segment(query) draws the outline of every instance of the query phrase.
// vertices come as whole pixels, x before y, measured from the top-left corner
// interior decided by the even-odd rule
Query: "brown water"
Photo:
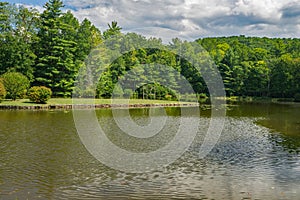
[[[200,159],[198,153],[205,132],[205,128],[209,121],[209,110],[202,112],[201,116],[197,116],[192,108],[185,108],[191,113],[191,117],[199,119],[203,125],[190,148],[174,163],[159,170],[147,173],[137,174],[123,172],[112,169],[102,164],[89,154],[81,142],[74,126],[72,111],[0,111],[0,199],[146,199],[268,199],[300,199],[300,105],[256,104],[245,104],[230,107],[222,135],[218,143],[209,155],[204,159]],[[165,143],[169,137],[173,137],[172,129],[164,130],[166,141],[161,138],[138,142],[134,141],[129,137],[124,136],[127,140],[121,140],[115,123],[111,114],[111,110],[97,110],[99,121],[108,136],[115,144],[134,151],[150,151]],[[181,111],[177,108],[167,108],[169,126],[176,127]],[[132,117],[139,123],[147,122],[148,109],[136,109],[131,111]]]

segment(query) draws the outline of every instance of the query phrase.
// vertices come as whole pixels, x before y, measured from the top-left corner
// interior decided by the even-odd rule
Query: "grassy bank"
[[[24,106],[41,105],[39,106],[48,105],[69,105],[73,104],[73,100],[70,98],[52,98],[46,103],[48,104],[39,104],[31,102],[27,99],[19,99],[15,101],[9,100],[3,100],[1,104],[0,102],[0,105],[7,105]],[[131,99],[129,103],[132,104],[159,104],[176,103],[180,103],[177,101],[155,100]],[[80,103],[90,103],[94,102],[96,104],[111,104],[113,100],[109,99],[82,99],[81,98]],[[119,102],[124,102],[124,100],[120,101],[116,101]],[[76,102],[77,104],[77,99]]]
[[[111,101],[111,99],[77,99],[74,101],[70,98],[52,98],[45,104],[39,104],[31,102],[27,99],[20,99],[15,101],[9,100],[3,100],[0,104],[0,109],[71,109],[73,105],[83,105],[82,108],[84,108],[84,105],[95,105],[96,108],[104,108],[111,107],[112,103],[116,107],[122,107],[128,103],[124,99]],[[136,99],[132,99],[128,102],[130,107],[141,107],[162,106],[166,107],[175,106],[194,106],[197,104],[194,102],[184,102],[161,100],[150,100]],[[295,104],[292,99],[287,99],[252,97],[227,97],[226,100],[228,106],[231,105],[243,103],[289,103]],[[209,106],[209,101],[208,104],[202,104],[201,102],[201,107],[205,107]],[[93,106],[89,106],[86,108],[90,108]]]
[[[234,96],[230,97],[226,97],[226,102],[230,104],[231,103],[291,103],[295,102],[295,99],[293,98],[279,98],[261,97],[243,97]]]
[[[46,103],[48,104],[39,104],[31,102],[27,99],[20,99],[15,101],[7,100],[3,100],[0,104],[0,108],[5,109],[28,109],[51,108],[71,108],[73,104],[78,105],[99,105],[99,107],[110,107],[111,104],[118,105],[121,107],[123,105],[127,105],[127,102],[124,100],[114,100],[113,103],[111,99],[75,99],[75,101],[72,100],[74,99],[68,98],[52,98]],[[129,101],[129,105],[133,107],[154,106],[160,106],[158,105],[166,106],[187,105],[195,105],[195,103],[187,102],[170,101],[162,100],[149,100],[137,99],[133,99]]]

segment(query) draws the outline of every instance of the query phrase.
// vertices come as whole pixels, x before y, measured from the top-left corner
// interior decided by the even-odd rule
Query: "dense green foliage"
[[[98,45],[102,39],[101,33],[91,22],[86,19],[80,24],[71,12],[63,13],[62,10],[63,4],[61,0],[50,0],[44,6],[45,10],[41,13],[34,9],[30,9],[20,6],[0,2],[0,75],[10,71],[20,72],[29,78],[31,85],[38,86],[44,85],[52,89],[54,96],[59,96],[66,97],[71,95],[78,70],[83,64],[84,60],[92,48]]]
[[[114,21],[110,24],[108,24],[109,29],[103,32],[103,35],[105,39],[107,39],[111,37],[112,36],[121,34],[121,30],[122,28],[118,26],[116,21]]]
[[[0,59],[1,63],[0,68],[0,75],[8,71],[14,71],[19,72],[27,76],[31,80],[33,80],[33,69],[35,62],[36,57],[32,44],[36,41],[36,37],[35,30],[37,26],[38,22],[38,12],[35,10],[30,10],[24,7],[18,7],[10,5],[6,3],[0,2]]]
[[[44,85],[51,88],[56,96],[71,96],[73,81],[76,74],[76,67],[74,62],[75,42],[68,38],[72,34],[73,30],[72,26],[64,23],[61,17],[62,13],[61,9],[63,6],[62,2],[58,0],[50,0],[45,6],[46,10],[42,13],[40,18],[41,22],[40,28],[38,34],[40,41],[37,46],[37,55],[38,59],[37,59],[35,75],[36,84],[40,85]],[[69,17],[67,13],[64,17]],[[65,34],[66,31],[69,34]]]
[[[30,83],[27,77],[20,73],[16,72],[8,72],[2,75],[3,81],[4,86],[7,92],[7,97],[13,99],[11,100],[15,100],[18,98],[22,98],[25,96],[30,85]]]
[[[168,100],[177,100],[176,94],[171,90],[159,84],[155,83],[153,84],[147,84],[140,87],[136,90],[138,95],[138,98],[143,99],[149,99]]]
[[[294,95],[300,91],[300,39],[259,38],[255,37],[236,36],[234,37],[208,38],[198,40],[199,43],[210,53],[217,65],[222,75],[228,95],[249,96],[287,97],[294,97]]]
[[[48,88],[44,86],[33,86],[35,87],[31,87],[28,92],[28,96],[31,102],[46,104],[47,102],[51,97],[52,93],[51,89]]]
[[[5,98],[6,94],[6,90],[4,86],[3,81],[4,80],[0,79],[0,102]]]
[[[90,97],[107,98],[111,97],[116,83],[129,72],[133,71],[124,82],[124,91],[116,87],[115,91],[117,96],[122,97],[153,99],[178,99],[178,93],[187,95],[191,92],[186,90],[178,81],[180,76],[173,74],[168,66],[178,71],[180,75],[186,78],[192,86],[193,90],[198,94],[209,95],[207,85],[209,80],[205,80],[196,68],[183,57],[190,58],[198,63],[203,63],[202,69],[208,73],[212,66],[207,65],[207,59],[212,58],[222,77],[225,87],[228,96],[248,96],[294,98],[300,91],[300,39],[263,38],[239,36],[197,39],[197,44],[201,45],[207,52],[197,52],[194,42],[186,42],[175,39],[168,45],[163,45],[160,39],[152,38],[148,39],[140,35],[133,33],[123,34],[117,22],[113,21],[102,34],[89,20],[85,19],[80,23],[69,10],[66,14],[62,11],[63,5],[62,0],[50,0],[44,5],[45,10],[40,14],[37,10],[0,2],[0,75],[9,72],[20,72],[28,78],[32,86],[46,86],[52,90],[54,97],[69,97],[73,94],[82,97]],[[105,48],[105,41],[110,41],[116,48],[129,50],[123,54],[114,58],[114,52],[108,52]],[[168,50],[181,48],[184,55],[178,55]],[[112,61],[103,70],[103,61]],[[99,75],[92,78],[94,80],[89,79],[89,74]],[[75,88],[76,78],[81,85]],[[6,88],[8,95],[12,98],[10,89]],[[152,48],[139,48],[145,44]],[[93,86],[90,82],[97,83]],[[143,69],[138,67],[144,65]],[[215,76],[213,71],[211,76]],[[171,84],[173,88],[168,88]],[[151,80],[154,76],[155,81]]]
[[[98,31],[94,28],[89,21],[84,20],[81,27],[78,21],[71,12],[62,13],[61,8],[63,7],[63,3],[59,0],[51,0],[44,6],[46,10],[41,14],[40,19],[41,23],[37,35],[40,40],[36,48],[38,49],[37,54],[38,59],[36,63],[35,80],[35,85],[44,85],[52,89],[54,96],[71,96],[72,94],[74,83],[79,68],[86,56],[97,41],[93,41],[101,36]]]
[[[294,102],[295,101],[296,102],[300,102],[300,93],[297,93],[295,96]]]
[[[292,98],[300,91],[300,49],[296,47],[300,45],[300,39],[257,38],[241,36],[237,37],[211,38],[200,39],[196,41],[206,49],[216,65],[223,79],[227,95],[230,96],[248,96],[269,97]],[[205,82],[201,76],[190,63],[180,57],[165,50],[165,46],[159,44],[157,49],[141,49],[135,50],[123,55],[114,61],[102,76],[98,85],[97,91],[98,97],[110,97],[113,90],[114,85],[126,72],[131,71],[140,64],[149,64],[142,74],[148,76],[132,76],[131,81],[131,85],[135,82],[148,82],[150,77],[154,77],[157,70],[157,66],[150,65],[150,63],[158,63],[162,65],[171,66],[179,71],[192,85],[195,92],[199,94],[204,93],[208,94],[208,89]],[[193,57],[195,50],[191,42],[188,43],[175,39],[168,45],[168,49],[178,46],[183,49],[185,57]],[[150,43],[152,42],[135,34],[126,34],[123,41],[144,41],[141,43]],[[200,52],[194,60],[205,63],[205,52]],[[119,42],[120,49],[129,45],[134,45],[127,42]],[[142,90],[138,90],[138,97],[146,97],[141,94]],[[182,95],[184,92],[178,84],[178,89]],[[164,73],[172,75],[164,68]],[[178,77],[174,77],[173,83],[177,81]],[[171,80],[173,76],[164,76]],[[136,91],[130,91],[127,93],[133,93]],[[160,81],[164,84],[164,79]],[[205,66],[209,70],[209,66]],[[128,86],[125,88],[133,88]],[[153,98],[148,96],[145,98]]]

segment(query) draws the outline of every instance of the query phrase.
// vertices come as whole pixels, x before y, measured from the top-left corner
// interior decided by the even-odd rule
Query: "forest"
[[[44,6],[44,11],[40,13],[34,9],[12,4],[5,2],[0,2],[0,77],[4,78],[6,73],[15,72],[23,74],[28,80],[31,86],[44,86],[51,89],[53,97],[70,97],[74,94],[81,97],[110,98],[119,77],[125,75],[130,70],[141,64],[149,66],[143,72],[154,77],[157,66],[151,63],[158,63],[162,66],[167,65],[172,67],[188,80],[197,94],[205,96],[209,94],[206,83],[201,75],[190,62],[180,56],[167,50],[179,47],[185,49],[185,57],[192,57],[196,60],[204,59],[206,53],[210,57],[221,74],[227,96],[245,96],[283,98],[292,98],[300,96],[300,38],[276,38],[239,36],[200,38],[195,41],[182,41],[175,38],[168,44],[163,44],[160,38],[148,38],[135,33],[123,33],[121,28],[115,20],[110,23],[107,30],[101,31],[87,19],[80,21],[69,11],[63,12],[64,3],[60,0],[49,0]],[[158,70],[170,76],[169,82],[175,83],[176,88],[167,88],[165,80],[149,83],[148,76],[135,76],[127,84],[137,81],[145,84],[138,88],[129,86],[124,90],[123,97],[154,99],[176,99],[176,91],[185,92],[180,84],[176,85],[178,77],[168,74],[170,70],[166,68]],[[97,67],[101,60],[110,59],[99,53],[96,57],[90,58],[93,52],[99,51],[107,41],[116,41],[115,35],[122,39],[119,46],[132,50],[120,56],[111,62],[104,70]],[[96,86],[89,88],[85,86],[75,88],[76,81],[87,78],[84,76],[78,77],[79,73],[85,71],[92,61],[96,75],[101,71],[102,77],[98,77]],[[195,56],[194,42],[206,50]],[[140,48],[138,43],[147,43],[156,48]]]

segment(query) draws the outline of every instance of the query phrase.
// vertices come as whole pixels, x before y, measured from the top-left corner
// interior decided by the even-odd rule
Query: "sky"
[[[135,32],[140,33],[146,36],[152,36],[164,38],[173,37],[177,37],[185,39],[195,39],[205,37],[240,35],[264,37],[285,37],[300,38],[300,0],[64,0],[65,10],[71,10],[76,17],[80,20],[87,18],[91,21],[103,32],[107,28],[107,24],[114,20],[121,26],[124,32]],[[11,3],[23,4],[28,6],[35,7],[41,10],[46,0],[7,0]]]

